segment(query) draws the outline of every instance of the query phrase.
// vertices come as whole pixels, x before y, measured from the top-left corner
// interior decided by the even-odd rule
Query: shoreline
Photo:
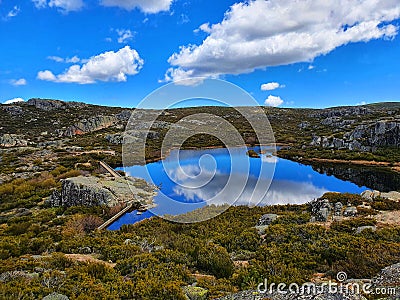
[[[317,158],[308,158],[296,159],[284,157],[281,158],[283,158],[298,162],[300,163],[305,162],[313,163],[314,162],[326,163],[341,164],[346,164],[363,166],[378,167],[388,167],[392,171],[400,173],[400,163],[381,162],[377,161],[359,160],[349,160],[339,159]]]

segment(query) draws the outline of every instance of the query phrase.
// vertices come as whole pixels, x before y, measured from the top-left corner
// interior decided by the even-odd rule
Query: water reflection
[[[354,183],[318,172],[311,167],[273,156],[268,152],[268,148],[261,149],[256,146],[255,151],[265,153],[259,158],[249,158],[246,154],[247,148],[192,150],[184,150],[173,152],[163,161],[151,163],[146,166],[135,166],[124,169],[129,175],[150,180],[161,187],[160,192],[155,198],[156,208],[139,216],[135,212],[125,215],[112,225],[109,229],[117,229],[123,224],[133,223],[154,214],[159,215],[175,215],[185,213],[209,204],[257,205],[289,204],[302,204],[320,196],[328,191],[359,193],[367,188],[363,186],[358,186]],[[276,166],[274,170],[271,166]]]

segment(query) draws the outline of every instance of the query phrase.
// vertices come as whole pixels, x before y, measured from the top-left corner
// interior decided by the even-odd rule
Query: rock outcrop
[[[377,288],[381,290],[384,288],[387,292],[389,287],[394,292],[383,299],[388,300],[396,300],[400,299],[400,263],[395,264],[385,268],[376,276],[372,279],[373,284],[373,288]]]
[[[382,198],[398,202],[400,201],[400,192],[394,191],[386,192],[386,193],[375,190],[374,191],[368,190],[365,191],[361,193],[361,195],[363,198],[371,202],[378,198]]]
[[[14,105],[2,105],[2,110],[8,113],[13,116],[18,116],[22,114],[23,114],[23,110],[20,106]]]
[[[54,191],[48,201],[51,206],[79,206],[77,205],[90,206],[105,205],[111,207],[121,203],[132,201],[137,201],[138,204],[148,200],[154,196],[154,187],[137,179],[129,177],[123,178],[97,177],[91,176],[89,177],[80,176],[66,179],[62,183],[62,187],[61,191]]]
[[[123,133],[109,134],[105,136],[105,139],[109,142],[113,144],[133,143],[137,141],[143,141],[147,139],[155,139],[159,138],[160,134],[159,133],[155,131],[137,130],[131,130]]]
[[[62,135],[71,137],[75,135],[79,135],[91,132],[110,127],[118,122],[118,120],[116,116],[107,116],[99,115],[88,119],[84,119],[77,123],[67,128],[65,131],[61,132]]]
[[[15,147],[20,146],[20,147],[29,145],[28,144],[28,141],[23,137],[25,136],[14,134],[2,134],[4,135],[0,136],[0,146],[3,147]]]
[[[344,134],[342,138],[322,136],[314,136],[311,143],[311,146],[315,146],[332,149],[344,149],[364,151],[374,151],[380,147],[400,147],[400,121],[381,121],[371,124],[365,124],[359,125],[353,130]]]
[[[354,116],[365,115],[373,113],[373,112],[374,111],[369,108],[361,106],[355,106],[351,107],[339,107],[324,109],[315,113],[311,114],[310,113],[310,117],[317,118],[328,118],[337,117]]]
[[[79,102],[66,102],[59,100],[46,99],[32,98],[34,99],[30,99],[25,103],[28,105],[34,106],[39,109],[43,110],[48,111],[59,109],[64,109],[70,107],[79,107],[86,106],[86,104]]]

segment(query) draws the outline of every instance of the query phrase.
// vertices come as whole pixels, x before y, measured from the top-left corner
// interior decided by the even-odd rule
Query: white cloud
[[[69,83],[89,84],[94,83],[97,81],[117,81],[119,82],[127,80],[127,75],[134,75],[138,73],[145,62],[140,57],[136,50],[132,49],[127,45],[116,52],[110,51],[94,56],[87,60],[87,62],[82,65],[73,65],[59,75],[54,75],[51,71],[47,70],[38,72],[37,78],[41,80]]]
[[[63,63],[77,63],[81,61],[80,57],[74,56],[71,58],[65,58],[65,59],[61,57],[57,56],[48,56],[47,59],[52,60],[56,62]]]
[[[78,11],[82,9],[84,5],[83,0],[48,0],[50,1],[44,0],[32,0],[36,8],[40,9],[41,8],[51,7],[58,8],[61,12],[66,13],[73,11]]]
[[[211,33],[210,23],[209,25],[209,23],[205,23],[201,25],[200,24],[199,28],[198,28],[192,31],[195,33],[199,33],[198,32],[202,31],[206,33]]]
[[[67,58],[66,61],[68,63],[78,63],[80,60],[80,58],[76,56],[71,57],[73,58]]]
[[[9,100],[8,100],[3,103],[4,104],[9,104],[21,102],[24,102],[25,100],[21,98],[14,98]]]
[[[63,58],[56,56],[48,56],[47,59],[52,60],[56,62],[64,62],[64,58]]]
[[[17,80],[14,79],[10,81],[11,84],[15,86],[22,86],[27,84],[27,83],[26,79],[22,78],[21,78]]]
[[[361,105],[365,105],[368,103],[366,101],[362,101],[356,104],[357,106]]]
[[[125,9],[129,11],[137,8],[146,13],[157,13],[163,11],[167,11],[169,10],[173,0],[100,0],[100,4],[104,6],[114,6],[119,7]]]
[[[47,0],[32,0],[36,8],[45,8],[47,5]]]
[[[127,41],[132,39],[134,35],[131,30],[127,29],[117,29],[116,31],[118,35],[118,43],[126,43]]]
[[[264,91],[268,91],[277,89],[281,87],[282,87],[279,83],[275,82],[269,82],[271,83],[266,83],[261,85],[261,90]]]
[[[46,71],[39,71],[37,77],[38,79],[48,81],[57,81],[57,79],[55,75],[50,71],[48,70],[44,70]]]
[[[308,68],[308,70],[311,70],[315,68],[315,66],[313,65],[309,65]]]
[[[281,105],[284,101],[278,96],[269,95],[267,99],[265,101],[265,105],[271,106],[273,107],[277,107]]]
[[[335,1],[331,0],[305,0],[301,1],[291,0],[252,0],[234,4],[226,13],[222,22],[203,28],[210,33],[200,45],[192,45],[182,46],[179,52],[172,55],[168,61],[175,70],[180,72],[168,70],[167,74],[184,74],[192,76],[201,76],[250,73],[256,69],[261,69],[271,66],[285,65],[300,62],[310,62],[316,57],[326,54],[338,47],[353,42],[366,42],[374,39],[385,38],[392,38],[397,35],[398,27],[388,23],[400,17],[400,7],[397,0],[370,0],[366,1],[352,0]]]
[[[20,8],[18,6],[14,6],[12,10],[8,12],[7,17],[6,15],[6,19],[12,18],[16,16],[20,13]]]

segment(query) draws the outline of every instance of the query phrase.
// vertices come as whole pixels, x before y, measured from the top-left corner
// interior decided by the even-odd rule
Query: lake
[[[204,206],[207,204],[256,205],[293,204],[303,204],[321,196],[327,191],[360,193],[369,187],[334,177],[313,169],[312,167],[271,155],[272,149],[256,147],[250,148],[261,154],[259,158],[251,158],[246,154],[248,147],[229,149],[173,150],[168,157],[161,161],[150,163],[145,166],[135,166],[127,167],[123,170],[130,176],[142,178],[157,185],[160,189],[158,194],[154,199],[156,207],[139,215],[135,211],[125,214],[107,228],[113,230],[119,229],[123,224],[131,224],[155,215],[175,215],[185,213]]]

